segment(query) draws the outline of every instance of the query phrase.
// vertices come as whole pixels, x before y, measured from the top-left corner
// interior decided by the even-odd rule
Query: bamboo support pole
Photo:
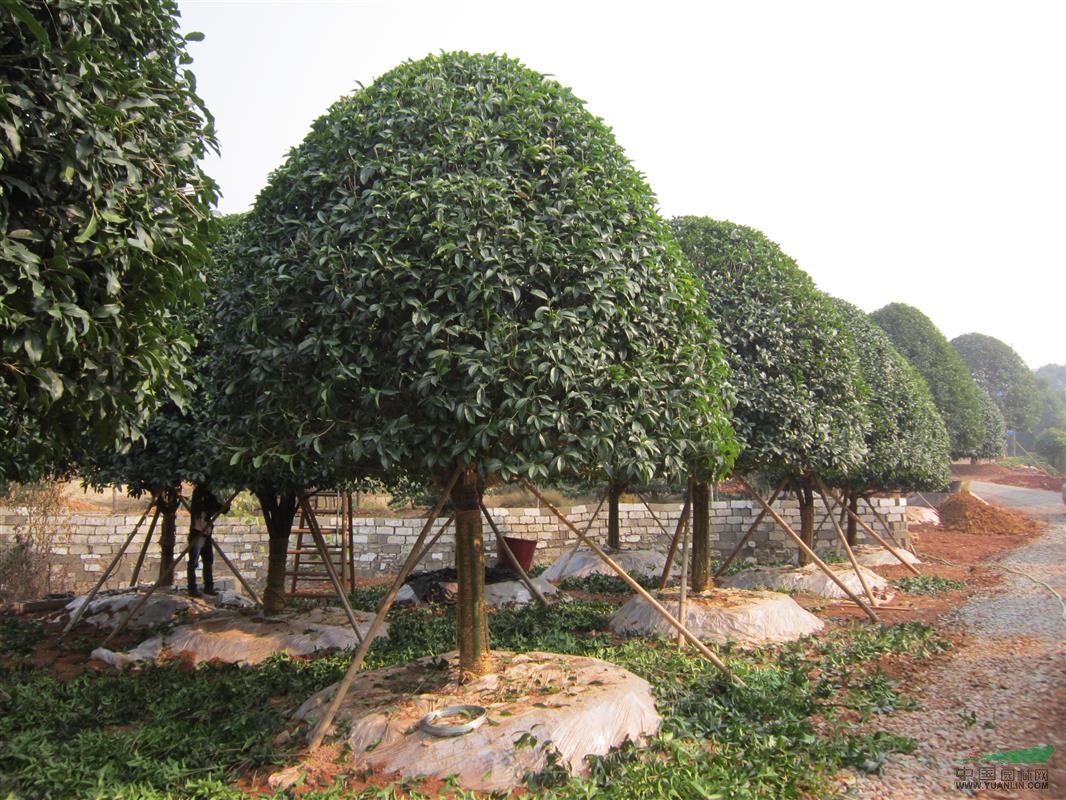
[[[395,578],[381,604],[346,673],[338,685],[333,698],[323,717],[317,724],[309,741],[308,749],[313,752],[320,746],[340,707],[363,663],[370,646],[381,627],[400,589],[413,568],[424,554],[422,544],[447,501],[462,471],[461,465],[455,469],[413,546],[410,554]]]
[[[347,522],[345,530],[345,539],[347,547],[348,557],[348,565],[349,591],[354,591],[356,586],[355,567],[354,538],[354,513],[355,509],[351,492],[345,492],[345,506],[347,510]]]
[[[881,524],[885,531],[888,535],[888,539],[901,548],[910,550],[906,543],[900,543],[887,520],[877,509],[872,503],[867,495],[863,495],[862,498],[874,516]]]
[[[104,647],[108,644],[124,629],[131,619],[149,599],[162,584],[165,578],[173,576],[160,576],[160,577],[138,601],[124,617],[116,627],[104,640],[102,644]],[[190,546],[188,543],[174,560],[173,565],[173,570],[188,553]]]
[[[764,504],[764,507],[757,516],[744,535],[738,542],[731,554],[719,567],[713,575],[714,579],[720,577],[740,552],[744,544],[751,536],[763,520],[767,513],[767,509]],[[785,486],[787,479],[783,479],[775,488],[768,502],[771,506]]]
[[[686,489],[686,498],[680,515],[678,521],[665,562],[659,585],[660,590],[664,590],[669,580],[673,564],[681,538],[683,529],[691,509],[691,480]]]
[[[759,494],[742,478],[737,478],[739,482],[754,499],[763,506],[775,521],[798,545],[803,552],[851,599],[862,608],[865,613],[875,622],[880,622],[875,613],[853,592],[846,586],[834,572],[830,569],[777,512],[773,510]]]
[[[450,515],[440,527],[437,532],[428,543],[427,542],[418,556],[414,561],[415,565],[426,557],[431,549],[437,542],[448,527],[454,520],[454,515]]]
[[[839,505],[847,511],[848,515],[852,518],[868,533],[880,544],[886,549],[910,571],[916,576],[921,575],[920,571],[904,559],[897,549],[887,542],[863,520],[849,508],[838,498],[829,491],[816,475],[816,479],[823,491]]]
[[[147,531],[145,540],[141,548],[131,577],[130,588],[136,588],[138,584],[140,572],[144,563],[149,547],[161,513],[155,497],[153,495],[153,505],[155,508],[155,513]],[[125,551],[123,549],[120,554]]]
[[[493,532],[498,544],[504,552],[507,559],[533,597],[545,608],[549,607],[548,601],[535,585],[516,557],[500,531],[496,523],[482,501],[479,500],[479,505],[484,516]]]
[[[689,561],[689,543],[691,526],[686,518],[682,534],[681,576],[679,600],[678,619],[681,623],[685,623],[687,611],[687,596]],[[678,630],[677,645],[679,650],[683,649],[684,639],[682,633]]]
[[[59,637],[61,639],[82,619],[90,604],[106,581],[115,569],[118,563],[133,540],[137,532],[149,513],[154,507],[155,511],[152,524],[153,528],[160,513],[153,496],[153,501],[144,512],[125,541],[108,566],[64,628]]]
[[[594,542],[581,532],[552,504],[548,501],[525,479],[521,477],[520,482],[530,491],[536,495],[563,524],[580,537],[592,550],[636,592],[644,598],[668,623],[682,634],[703,656],[740,686],[747,688],[745,683],[728,668],[729,667],[697,637],[693,634],[620,566],[612,559]]]
[[[309,503],[308,496],[304,495],[299,499],[300,506],[306,517],[312,537],[327,573],[358,641],[362,644],[362,635],[358,628],[358,621],[350,604],[341,581],[337,573],[316,516]],[[341,555],[343,559],[343,547]]]
[[[847,537],[841,526],[837,525],[827,498],[824,493],[820,491],[819,494],[831,520],[832,520],[835,530],[850,562],[859,580],[864,592],[870,603],[871,608],[875,607],[877,603],[857,561],[852,548],[848,542]]]
[[[212,545],[227,567],[234,575],[244,589],[258,606],[262,606],[262,601],[254,590],[247,582],[235,565],[231,561],[218,543],[214,541],[213,537],[209,537]]]
[[[644,496],[639,492],[634,492],[638,497],[661,532],[663,537],[672,544],[673,538],[658,517],[655,512],[651,509],[650,505]]]
[[[593,514],[587,522],[584,529],[586,535],[597,518],[607,497],[609,489],[604,492]],[[580,546],[582,541],[579,536],[563,562],[560,572],[564,573],[570,562]]]

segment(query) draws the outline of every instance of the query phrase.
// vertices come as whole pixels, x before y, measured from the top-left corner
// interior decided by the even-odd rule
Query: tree
[[[1049,428],[1066,429],[1066,365],[1049,364],[1041,367],[1034,373],[1041,404],[1041,416],[1034,430],[1037,435]]]
[[[62,471],[87,452],[129,444],[142,434],[149,415],[163,397],[184,403],[182,364],[191,346],[182,321],[185,309],[197,301],[215,186],[196,165],[214,143],[211,119],[197,95],[173,2],[4,0],[0,8],[0,83],[0,259],[5,264],[0,282],[0,436],[0,480],[27,480],[49,471]]]
[[[867,452],[855,466],[827,476],[829,483],[844,490],[845,498],[854,513],[860,497],[882,491],[941,491],[950,481],[949,436],[924,380],[896,349],[882,329],[857,307],[841,300],[834,300],[855,345],[864,381],[869,391],[865,397],[865,409],[870,422],[865,439]],[[854,544],[857,535],[855,519],[849,516],[847,534],[849,543]]]
[[[1054,428],[1048,428],[1037,438],[1036,447],[1038,454],[1042,456],[1059,472],[1066,472],[1066,430]]]
[[[981,400],[983,427],[985,434],[982,443],[970,453],[963,455],[968,455],[974,464],[979,459],[996,459],[1002,456],[1007,446],[1007,424],[999,407],[989,394],[983,388],[978,387]]]
[[[215,479],[226,472],[219,453],[213,446],[213,401],[205,380],[217,343],[217,326],[213,298],[241,246],[243,214],[232,214],[216,218],[216,235],[210,247],[211,258],[205,265],[206,302],[187,310],[184,323],[195,344],[188,361],[187,380],[190,396],[183,406],[169,400],[156,410],[149,421],[143,438],[124,451],[108,451],[90,455],[78,467],[86,482],[96,486],[124,486],[131,495],[138,497],[146,493],[155,498],[162,517],[160,538],[161,554],[158,577],[168,586],[173,580],[173,558],[176,539],[176,519],[182,483],[208,483],[218,488]]]
[[[696,217],[680,217],[671,222],[676,236],[703,282],[708,296],[707,313],[718,329],[730,367],[737,398],[732,423],[743,448],[736,463],[737,472],[761,472],[790,477],[801,505],[802,537],[810,545],[814,538],[813,476],[857,465],[865,449],[863,439],[867,423],[862,402],[864,390],[854,347],[831,300],[817,290],[811,278],[761,232],[737,224]],[[706,486],[694,488],[693,511],[694,590],[704,589],[709,571],[706,539]]]
[[[955,338],[950,342],[962,358],[978,385],[990,396],[1000,410],[1008,428],[1015,431],[1030,431],[1040,419],[1041,407],[1038,389],[1032,372],[1013,349],[996,338],[976,333],[969,333]]]
[[[249,217],[247,247],[222,311],[230,326],[220,364],[228,365],[226,397],[242,399],[230,417],[234,459],[255,469],[287,472],[304,485],[325,485],[402,468],[415,477],[442,480],[458,468],[462,477],[453,493],[460,586],[458,634],[462,666],[482,670],[488,645],[480,591],[481,525],[477,502],[488,479],[642,480],[695,468],[721,473],[735,452],[727,411],[726,366],[704,316],[700,290],[655,208],[654,197],[606,128],[567,89],[509,58],[452,53],[403,64],[364,90],[337,102],[272,177]]]
[[[919,309],[900,303],[891,303],[869,315],[888,335],[895,347],[915,368],[925,380],[935,403],[948,429],[952,456],[961,457],[969,455],[985,441],[980,395],[976,383],[958,353],[931,321]]]

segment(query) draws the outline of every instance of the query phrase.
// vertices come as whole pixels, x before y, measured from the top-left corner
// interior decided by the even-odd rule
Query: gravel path
[[[987,593],[972,597],[966,604],[945,618],[945,623],[964,637],[946,662],[930,673],[916,694],[923,707],[919,711],[902,713],[884,720],[883,729],[912,736],[919,742],[913,755],[892,757],[881,776],[859,776],[847,794],[865,800],[924,800],[928,798],[1066,798],[1066,608],[1049,587],[1066,596],[1066,527],[1063,507],[1056,493],[1002,494],[985,483],[974,487],[975,493],[1005,505],[1011,504],[1048,521],[1050,527],[1039,539],[1002,557],[997,563],[1006,569],[1003,582]],[[1022,765],[965,761],[970,753],[988,753],[1053,745],[1057,750],[1048,764]],[[991,787],[982,778],[992,778]]]

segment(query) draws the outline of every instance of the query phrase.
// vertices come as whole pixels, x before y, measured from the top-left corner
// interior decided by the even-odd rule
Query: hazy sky
[[[727,2],[504,2],[252,2],[189,0],[180,3],[184,31],[203,31],[207,40],[189,45],[201,94],[216,118],[222,154],[205,165],[223,188],[222,212],[247,210],[271,172],[333,101],[402,62],[446,49],[506,53],[568,86],[608,125],[657,193],[663,215],[695,214],[731,220],[760,229],[792,255],[823,289],[871,311],[894,300],[919,307],[949,339],[974,330],[1010,344],[1031,367],[1066,362],[1066,263],[1062,239],[1066,222],[1066,2]]]

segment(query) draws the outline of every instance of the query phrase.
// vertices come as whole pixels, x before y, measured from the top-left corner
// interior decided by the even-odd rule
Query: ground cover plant
[[[910,576],[899,579],[892,582],[893,586],[903,591],[913,594],[933,594],[965,588],[965,583],[959,581],[934,575],[921,575],[919,576]]]
[[[876,771],[888,752],[910,749],[911,741],[877,732],[856,734],[848,726],[912,704],[878,668],[878,658],[927,658],[947,646],[931,628],[918,622],[886,627],[847,627],[822,639],[727,654],[750,688],[738,689],[691,649],[680,653],[672,642],[620,638],[605,631],[615,605],[605,602],[569,602],[548,609],[533,607],[497,611],[490,616],[493,640],[500,649],[542,650],[594,656],[617,663],[648,679],[655,688],[665,726],[645,750],[629,746],[595,761],[589,776],[571,780],[557,769],[535,779],[541,795],[553,798],[722,795],[736,798],[826,796],[832,792],[831,776],[843,767]],[[253,779],[296,760],[297,742],[280,740],[292,710],[312,693],[340,678],[351,655],[343,654],[311,660],[276,657],[255,668],[207,666],[193,672],[176,662],[131,673],[86,673],[65,681],[19,660],[26,622],[0,627],[0,637],[13,640],[0,669],[0,797],[242,798]],[[375,643],[367,663],[372,669],[454,649],[455,609],[432,607],[393,611],[391,638]],[[307,788],[306,798],[392,797],[398,788],[349,790],[342,784],[353,775],[340,775],[336,785]]]

